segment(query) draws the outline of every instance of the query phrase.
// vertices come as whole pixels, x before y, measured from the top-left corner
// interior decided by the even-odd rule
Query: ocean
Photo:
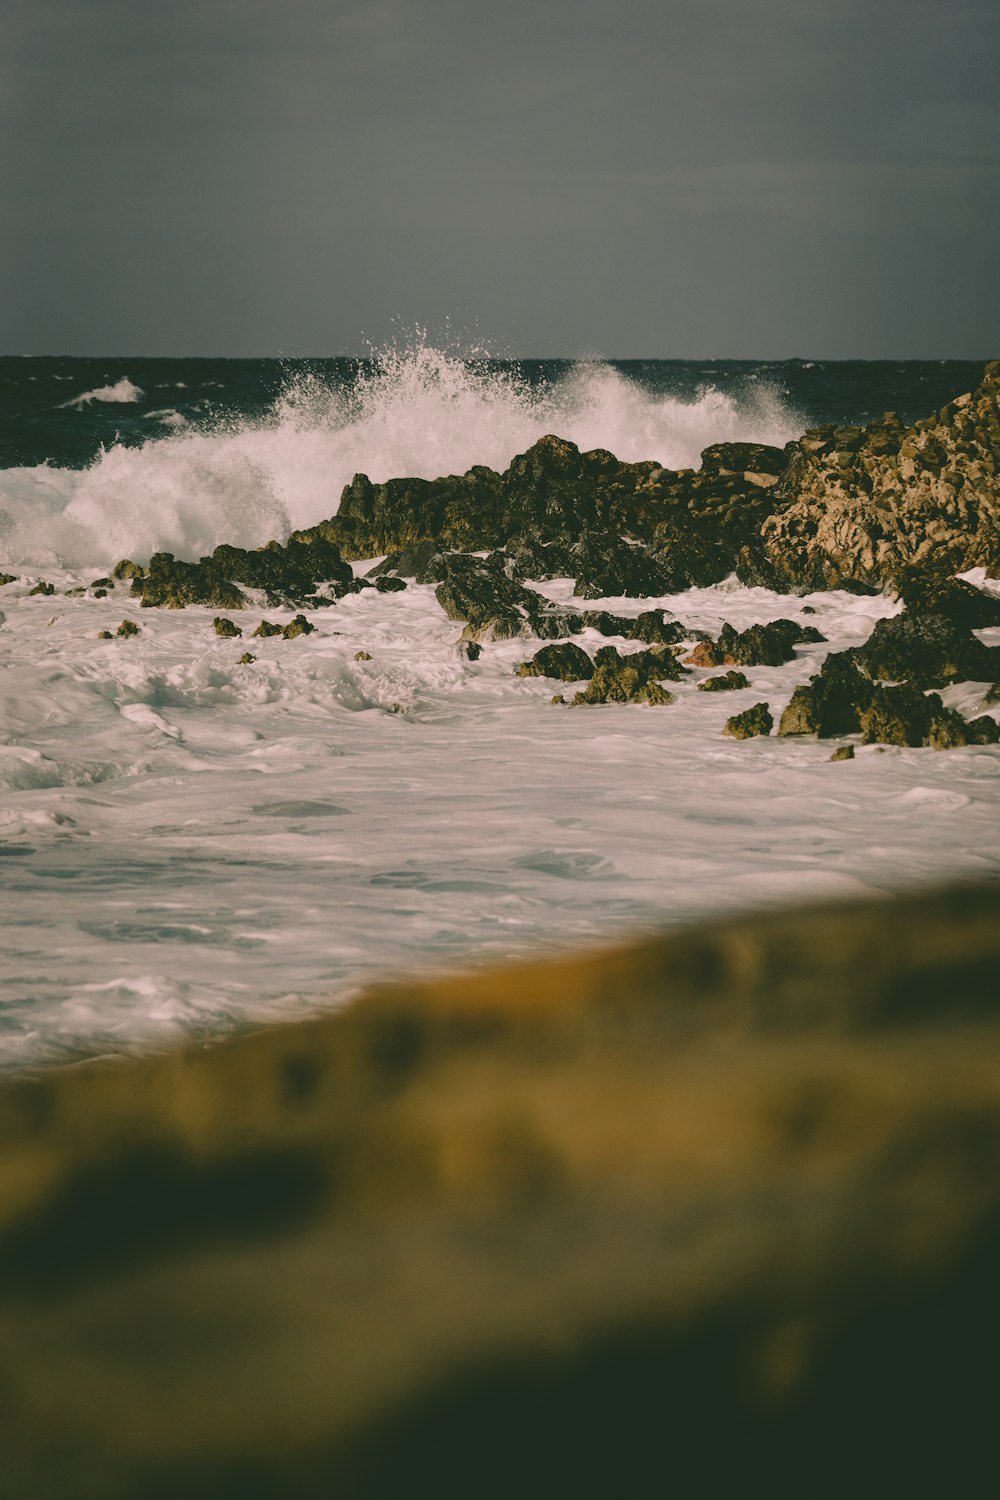
[[[222,541],[254,547],[332,515],[352,475],[434,477],[483,464],[499,469],[547,432],[630,459],[692,468],[709,442],[743,439],[782,445],[820,422],[862,423],[890,409],[911,421],[977,384],[983,365],[967,362],[494,361],[461,359],[418,342],[362,360],[0,358],[0,572],[13,578],[0,591],[0,1069],[16,1070],[147,1049],[343,1003],[374,977],[482,964],[588,944],[729,909],[822,896],[885,894],[945,877],[973,879],[1000,871],[1000,750],[861,749],[854,761],[831,766],[829,742],[722,739],[725,717],[765,698],[776,715],[829,650],[861,642],[894,601],[831,592],[798,599],[728,582],[656,600],[695,630],[801,616],[828,637],[783,667],[753,669],[750,690],[699,695],[696,672],[670,708],[623,705],[565,711],[550,704],[554,684],[513,675],[537,642],[495,642],[469,663],[429,584],[391,595],[368,590],[310,614],[314,635],[253,642],[254,663],[238,662],[249,642],[218,638],[210,609],[140,610],[123,583],[98,598],[86,590],[123,556],[143,563],[155,550],[195,559]],[[987,712],[984,684],[959,684],[942,696],[968,714]],[[283,624],[292,612],[259,608],[238,619],[247,636],[264,615]],[[572,597],[572,580],[537,585],[554,600]],[[651,602],[625,598],[606,607],[636,615]],[[125,618],[141,627],[130,641],[112,634]]]

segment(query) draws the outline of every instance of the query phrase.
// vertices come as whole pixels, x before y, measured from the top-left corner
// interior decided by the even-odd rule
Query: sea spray
[[[343,488],[360,471],[377,482],[397,476],[432,478],[482,464],[501,469],[548,431],[586,448],[605,447],[626,460],[654,459],[671,468],[698,466],[700,451],[711,442],[740,439],[782,444],[802,431],[806,421],[767,383],[752,385],[738,397],[706,382],[689,399],[653,392],[608,364],[590,362],[567,365],[551,380],[530,380],[515,366],[463,360],[419,342],[405,349],[390,348],[359,367],[354,382],[338,385],[312,370],[292,373],[263,418],[215,416],[132,446],[113,443],[84,470],[64,470],[49,465],[0,471],[0,563],[25,568],[107,566],[126,554],[143,560],[159,549],[194,558],[223,541],[254,547],[335,514]],[[106,389],[139,389],[125,379]]]

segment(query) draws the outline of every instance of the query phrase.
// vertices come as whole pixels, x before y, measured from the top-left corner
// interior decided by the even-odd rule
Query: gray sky
[[[502,354],[676,357],[988,357],[1000,353],[1000,3],[990,0],[475,0],[5,0],[0,91],[5,153],[0,163],[1,353],[322,354],[357,352],[416,322]]]

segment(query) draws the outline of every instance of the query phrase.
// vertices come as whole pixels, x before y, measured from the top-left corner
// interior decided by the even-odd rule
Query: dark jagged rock
[[[594,666],[588,654],[572,642],[561,645],[552,645],[541,648],[529,661],[523,662],[514,669],[516,675],[523,677],[537,677],[556,678],[567,682],[593,678]]]
[[[928,740],[933,707],[940,707],[940,698],[933,701],[917,689],[906,685],[888,687],[876,685],[867,704],[858,714],[864,742],[913,747],[921,746]]]
[[[783,736],[814,733],[823,738],[858,732],[861,728],[860,714],[869,704],[875,687],[869,677],[860,670],[856,651],[852,649],[827,655],[820,671],[807,685],[796,688],[789,704],[781,716],[778,733]]]
[[[796,644],[824,642],[825,637],[813,627],[804,627],[792,620],[780,619],[769,623],[755,625],[740,633],[728,623],[724,624],[717,642],[703,641],[697,646],[689,659],[692,664],[700,666],[735,665],[754,666],[762,665],[777,666],[794,659]]]
[[[345,592],[354,581],[350,565],[344,562],[336,545],[314,530],[293,533],[286,546],[273,541],[261,548],[248,550],[222,543],[196,563],[179,561],[170,553],[154,553],[146,570],[124,559],[113,571],[116,578],[132,578],[132,594],[141,599],[143,606],[181,608],[191,603],[230,609],[245,608],[247,601],[239,585],[264,591],[270,605],[329,602],[316,596],[315,590],[321,583],[332,587],[335,592]]]
[[[132,579],[132,594],[140,599],[142,607],[184,608],[188,605],[203,605],[223,609],[242,609],[247,602],[243,593],[210,562],[192,563],[176,560],[171,553],[156,553],[150,559],[148,568],[129,575]]]
[[[216,617],[213,621],[213,626],[217,635],[227,639],[241,637],[243,632],[233,621],[225,617]]]
[[[117,637],[122,638],[129,638],[137,636],[140,632],[140,627],[133,621],[127,619],[122,621],[115,632]]]
[[[281,633],[284,639],[291,640],[314,632],[315,628],[302,613],[295,615],[292,621],[284,627]]]
[[[378,576],[375,581],[375,587],[377,591],[383,593],[399,592],[407,589],[407,582],[401,577],[386,574]]]
[[[854,746],[848,744],[840,746],[831,754],[830,758],[831,762],[838,762],[852,760],[855,758]]]
[[[377,485],[359,474],[344,491],[337,516],[314,529],[341,547],[346,558],[359,558],[431,545],[438,550],[475,551],[506,548],[504,570],[517,579],[573,576],[564,552],[592,531],[652,543],[669,582],[668,591],[719,580],[734,568],[740,546],[756,537],[762,520],[772,510],[770,473],[754,465],[749,445],[719,445],[710,451],[711,467],[698,472],[666,470],[654,462],[625,463],[603,450],[582,453],[571,443],[550,435],[514,459],[503,474],[478,466],[461,475],[434,480],[396,479]]]
[[[556,542],[543,543],[535,533],[512,538],[503,552],[492,553],[490,561],[497,558],[497,564],[519,581],[549,581],[555,578],[575,577],[574,567],[569,546]]]
[[[370,654],[363,650],[359,650],[354,653],[354,661],[369,661],[373,659]]]
[[[741,672],[732,670],[722,675],[708,678],[698,683],[698,690],[705,692],[732,691],[744,689],[750,686],[749,679]]]
[[[465,638],[508,639],[530,635],[545,639],[557,639],[579,632],[583,627],[582,616],[552,606],[536,592],[525,588],[498,569],[488,567],[482,559],[465,554],[450,554],[447,558],[447,576],[436,590],[436,597],[449,619],[466,621]]]
[[[582,598],[627,597],[645,597],[661,595],[672,591],[674,580],[661,561],[642,545],[624,541],[621,537],[605,532],[589,532],[570,549],[571,573],[576,579],[575,595]]]
[[[578,705],[635,702],[668,705],[676,701],[676,696],[661,686],[662,679],[679,680],[684,670],[666,648],[655,648],[622,656],[611,646],[599,648],[594,658],[593,672],[588,688],[574,696],[573,702]]]
[[[930,613],[912,614],[907,610],[899,615],[877,621],[869,639],[857,652],[859,661],[874,679],[909,682],[913,686],[925,688],[938,687],[960,680],[989,681],[1000,672],[1000,647],[988,648],[965,628],[943,615]]]
[[[106,629],[97,632],[97,638],[103,640],[111,640],[114,638],[112,632]]]
[[[370,581],[386,576],[396,576],[413,579],[418,584],[437,583],[443,581],[447,574],[447,564],[439,547],[432,541],[425,541],[390,553],[366,575]]]
[[[925,743],[934,749],[939,750],[975,745],[983,746],[997,744],[1000,740],[1000,726],[992,717],[984,716],[969,721],[956,711],[942,706],[936,695],[930,695],[932,702],[937,701],[931,712],[931,719]]]
[[[283,635],[282,626],[264,619],[252,633],[252,637],[263,638],[271,638]]]
[[[245,652],[239,659],[238,665],[247,665],[252,664],[256,661],[256,657],[251,652]]]
[[[762,487],[766,488],[775,483],[787,465],[789,456],[788,450],[769,445],[744,442],[725,442],[711,445],[701,453],[702,471],[728,475],[740,474]]]
[[[18,575],[7,574],[0,571],[0,587],[2,587],[17,581]]]
[[[465,640],[460,643],[460,651],[462,656],[467,660],[471,662],[477,661],[480,657],[482,653],[482,646],[477,642],[469,640]]]
[[[109,577],[103,577],[93,581],[90,587],[93,589],[100,589],[109,590],[114,588],[114,580]]]
[[[55,587],[49,581],[41,581],[28,591],[28,596],[42,596],[49,597],[55,595]]]
[[[908,428],[892,412],[865,429],[824,427],[808,432],[794,447],[792,460],[772,492],[775,513],[762,521],[759,549],[753,544],[770,585],[803,592],[852,584],[891,589],[900,577],[915,570],[937,578],[982,565],[993,575],[1000,567],[1000,363],[988,364],[980,387]]]
[[[931,572],[909,569],[896,582],[897,591],[911,616],[923,613],[930,613],[946,618],[958,628],[968,631],[1000,625],[1000,598],[989,594],[965,581],[951,576],[939,576]]]
[[[773,727],[773,720],[768,704],[761,702],[727,720],[722,733],[739,740],[770,735]]]
[[[129,559],[123,559],[116,564],[112,571],[112,577],[120,581],[141,578],[144,573],[144,568]]]
[[[95,588],[93,591],[93,597],[97,599],[102,599],[108,596],[108,590],[101,588]]]

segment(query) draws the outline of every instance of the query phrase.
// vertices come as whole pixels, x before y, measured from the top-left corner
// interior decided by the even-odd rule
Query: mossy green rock
[[[116,636],[120,638],[129,638],[137,636],[140,632],[140,627],[133,621],[126,619],[121,622],[116,631]]]
[[[723,734],[739,740],[770,735],[773,725],[773,719],[767,703],[759,703],[745,711],[728,719],[723,730]]]
[[[252,637],[265,638],[271,638],[283,635],[283,631],[281,626],[265,619],[261,621],[257,628],[252,633]]]
[[[291,622],[284,627],[281,633],[286,640],[294,639],[314,632],[315,628],[303,614],[297,614]]]
[[[675,695],[662,687],[662,679],[679,680],[685,673],[668,648],[654,648],[636,653],[621,655],[611,645],[599,649],[594,657],[592,674],[587,689],[576,694],[573,700],[574,705],[590,705],[614,703],[647,703],[666,706],[676,701]]]
[[[698,690],[704,692],[715,692],[740,690],[750,687],[750,682],[742,672],[732,670],[719,676],[708,678],[698,683]]]
[[[567,682],[592,678],[594,671],[594,665],[587,653],[572,642],[560,645],[551,645],[541,648],[530,660],[520,663],[514,670],[516,675],[523,677],[542,677],[559,679]]]

